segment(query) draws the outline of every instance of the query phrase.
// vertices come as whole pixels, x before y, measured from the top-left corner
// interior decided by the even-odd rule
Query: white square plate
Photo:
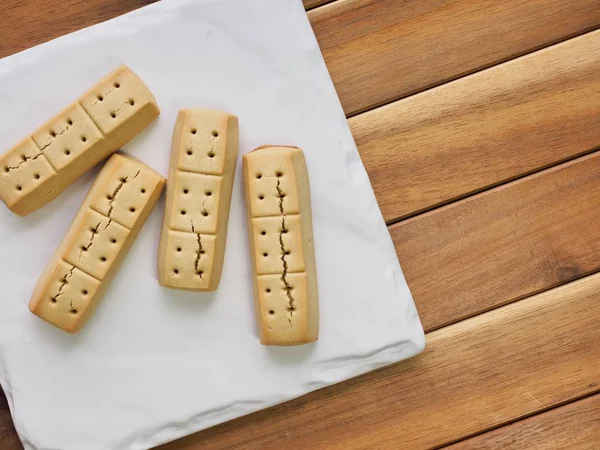
[[[17,217],[0,204],[0,285],[0,381],[8,399],[17,430],[26,448],[95,449],[134,449],[150,447],[304,394],[415,355],[424,347],[424,334],[388,232],[309,23],[300,0],[175,0],[162,2],[0,60],[0,148],[7,149],[77,97],[117,65],[124,62],[148,84],[162,109],[162,115],[124,149],[166,175],[168,170],[171,134],[177,112],[181,108],[214,108],[236,113],[240,123],[240,155],[262,144],[294,144],[304,149],[310,173],[321,310],[320,338],[317,343],[294,348],[269,348],[259,344],[253,308],[251,273],[240,166],[235,179],[223,278],[216,294],[189,293],[161,288],[156,281],[156,257],[163,202],[152,214],[91,320],[79,335],[69,335],[50,326],[28,312],[27,304],[34,284],[69,225],[98,169],[84,176],[54,202],[26,218]]]

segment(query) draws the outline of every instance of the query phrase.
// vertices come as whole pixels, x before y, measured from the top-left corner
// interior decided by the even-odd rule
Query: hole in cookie
[[[87,140],[88,139],[84,136],[81,137],[82,142],[86,142]]]
[[[219,135],[218,131],[214,130],[212,132],[212,136],[216,137],[220,136]]]
[[[84,290],[81,291],[82,295],[88,295],[88,291],[84,289]]]
[[[186,211],[184,210],[182,210],[180,211],[181,215],[186,215]]]
[[[200,254],[205,254],[205,252],[206,251],[202,250],[201,249]]]
[[[17,184],[16,188],[19,192],[20,191],[22,190],[22,186],[18,185]]]
[[[269,313],[270,315],[274,315],[275,314],[274,310],[270,310]]]
[[[206,191],[205,194],[207,196],[211,196],[212,194],[212,192],[210,191]]]
[[[279,194],[280,199],[281,198],[283,198],[287,195],[284,193],[283,193]]]
[[[81,251],[84,252],[88,250],[86,246],[81,246]]]
[[[295,311],[295,307],[293,306],[289,306],[288,309],[288,311]]]
[[[270,293],[271,291],[270,287],[269,289],[268,287],[266,290],[267,293]]]
[[[144,188],[142,188],[141,191],[142,194],[145,194],[146,193],[146,189]]]
[[[193,153],[194,152],[190,149],[188,149],[186,153],[191,156]]]
[[[132,106],[134,106],[135,103],[133,99],[129,99],[129,104]]]
[[[202,216],[207,217],[209,214],[207,211],[202,211]]]
[[[34,174],[34,179],[40,179],[40,175],[37,173]]]
[[[267,234],[266,231],[261,231],[261,235],[263,235],[263,236]]]
[[[22,161],[26,161],[27,160],[27,156],[23,154],[21,156]]]
[[[286,254],[284,255],[290,255],[291,253],[291,251],[290,250],[286,250],[284,253]]]
[[[261,196],[260,194],[258,198],[261,200],[265,199],[264,198],[264,195],[261,194]]]
[[[188,194],[189,192],[189,190],[188,189],[184,189],[183,192],[184,194]]]
[[[202,271],[198,271],[197,274],[198,276],[203,277],[201,276],[205,273]]]
[[[127,178],[123,177],[121,177],[120,180],[121,183],[125,183],[127,182]]]
[[[7,174],[10,170],[8,166],[4,166],[4,172],[7,172]]]
[[[129,207],[131,208],[129,209],[131,213],[133,213],[137,210],[133,207]]]
[[[288,229],[286,228],[284,228],[280,231],[284,234],[288,233]]]
[[[120,83],[116,82],[114,82],[113,85],[115,88],[120,88]]]
[[[99,94],[98,93],[97,98],[99,101],[103,101],[103,96]]]
[[[67,124],[69,125],[73,125],[73,121],[71,119],[67,119]]]
[[[278,178],[282,176],[284,174],[280,171],[277,171],[275,174]]]
[[[114,244],[118,242],[117,241],[115,238],[111,238],[110,241],[110,242]]]
[[[95,234],[97,233],[97,229],[92,227],[91,226],[90,231],[93,233],[91,234]]]
[[[50,300],[51,303],[57,303],[57,299],[54,297],[53,296]]]
[[[56,137],[56,132],[52,130],[51,129],[50,134],[52,137]]]
[[[64,151],[65,155],[67,155],[67,156],[71,154],[70,150],[66,149]]]
[[[256,178],[259,179],[263,178],[262,177],[262,174],[258,173],[257,175],[256,173]]]
[[[215,153],[211,151],[211,152],[208,153],[208,155],[211,159],[212,158],[215,156]]]
[[[112,196],[109,194],[107,195],[106,196],[106,197],[108,200],[112,200]]]
[[[197,132],[198,131],[194,128],[192,128],[191,131],[192,134],[196,134]]]
[[[177,275],[178,273],[179,275],[179,271],[176,267],[173,271],[173,273]]]
[[[102,262],[106,262],[107,260],[107,258],[103,256],[101,256],[100,259]]]
[[[111,112],[110,115],[112,118],[116,118],[116,113],[115,112]]]
[[[264,252],[266,253],[263,253],[263,257],[268,257],[268,253]]]
[[[73,308],[71,310],[70,308],[70,313],[75,315],[76,314],[78,313],[78,310]]]
[[[182,248],[181,247],[177,247],[176,251],[177,249],[177,252],[181,252],[182,250]]]

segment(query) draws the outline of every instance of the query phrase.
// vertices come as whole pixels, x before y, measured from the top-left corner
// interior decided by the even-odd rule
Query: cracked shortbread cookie
[[[159,115],[159,109],[153,96],[141,79],[126,66],[121,66],[107,76],[82,96],[0,157],[0,198],[17,215],[24,216],[49,203],[85,172],[130,141]]]
[[[316,269],[308,172],[303,152],[299,148],[280,146],[263,146],[243,156],[243,171],[252,263],[254,274],[255,303],[261,342],[266,345],[298,345],[318,340],[319,324],[319,311]]]
[[[29,304],[30,311],[45,321],[69,333],[75,333],[82,328],[97,304],[103,291],[111,280],[161,194],[166,180],[157,173],[136,159],[116,153],[109,159],[90,189],[64,238],[38,281]]]
[[[159,285],[173,288],[200,291],[214,291],[218,287],[222,271],[232,190],[238,152],[238,120],[236,116],[218,111],[190,109],[180,111],[174,128],[164,217],[158,256]]]

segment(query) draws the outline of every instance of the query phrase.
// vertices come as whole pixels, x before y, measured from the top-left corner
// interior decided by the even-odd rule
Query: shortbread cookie
[[[97,304],[103,291],[114,275],[162,192],[166,180],[157,173],[136,159],[115,153],[107,162],[89,191],[64,238],[36,285],[29,306],[32,312],[47,322],[69,333],[75,333],[82,328]]]
[[[159,283],[166,287],[199,291],[213,291],[218,287],[222,271],[232,190],[238,151],[238,117],[222,112],[207,110],[181,110],[175,125],[172,145],[169,174],[162,232],[159,249],[158,264]]]
[[[82,96],[0,157],[0,197],[13,212],[21,216],[28,214],[50,202],[79,177],[91,168],[127,143],[160,114],[154,97],[139,77],[125,66],[121,66],[107,76]]]
[[[303,152],[297,147],[263,146],[243,156],[244,182],[254,280],[255,302],[261,342],[267,345],[297,345],[312,342],[318,339],[319,323],[318,295],[309,182],[307,168]]]

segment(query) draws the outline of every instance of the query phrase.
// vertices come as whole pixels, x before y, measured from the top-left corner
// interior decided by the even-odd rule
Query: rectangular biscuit
[[[266,345],[298,345],[318,340],[319,324],[318,294],[308,172],[303,152],[299,148],[280,146],[263,146],[243,156],[243,171],[252,263],[254,274],[255,303],[261,342]]]
[[[121,66],[108,75],[77,100],[68,106],[0,157],[0,198],[16,214],[24,216],[49,203],[80,176],[131,140],[159,115],[159,109],[153,96],[141,79],[126,66]]]
[[[232,190],[238,151],[238,120],[236,116],[218,111],[192,109],[180,111],[174,128],[164,216],[158,256],[159,285],[173,288],[198,291],[214,291],[218,287],[222,271]]]
[[[161,194],[165,183],[164,178],[147,166],[136,159],[115,153],[108,161],[98,176],[84,200],[64,238],[38,281],[29,304],[30,311],[45,321],[69,333],[75,333],[82,328],[97,304],[103,291],[111,280]]]

